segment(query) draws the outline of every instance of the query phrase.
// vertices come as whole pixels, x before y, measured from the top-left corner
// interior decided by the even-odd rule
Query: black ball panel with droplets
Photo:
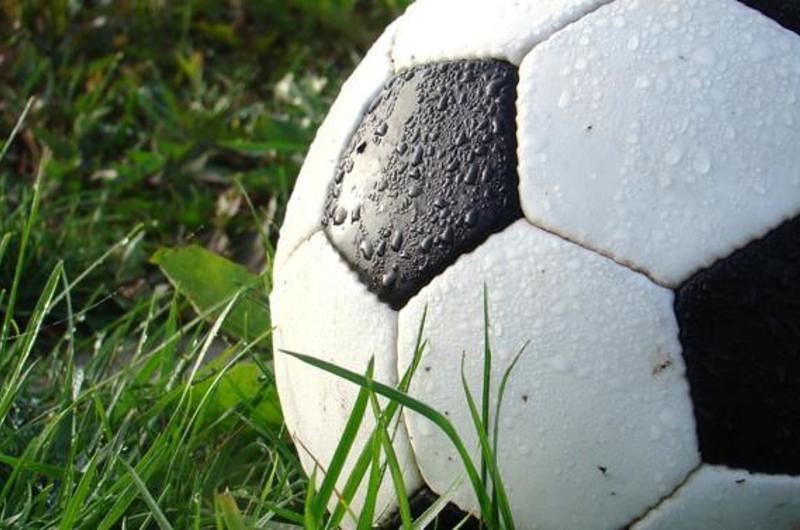
[[[466,60],[420,66],[394,77],[372,103],[341,158],[335,180],[330,184],[322,223],[331,242],[374,293],[397,310],[417,292],[464,253],[470,252],[487,238],[522,217],[518,194],[515,111],[517,69],[507,62],[495,60]]]
[[[800,34],[800,1],[796,0],[738,0],[742,3],[754,9],[771,18],[784,27],[795,33]]]
[[[800,218],[795,218],[694,276],[678,290],[675,304],[697,424],[700,448],[704,461],[755,472],[800,475]]]

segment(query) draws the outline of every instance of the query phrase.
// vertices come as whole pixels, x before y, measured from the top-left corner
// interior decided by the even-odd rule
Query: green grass
[[[265,292],[270,287],[270,256],[295,175],[314,132],[341,83],[382,28],[402,10],[407,0],[341,0],[185,1],[139,0],[81,5],[63,0],[8,1],[0,6],[0,132],[4,139],[0,162],[0,528],[335,528],[348,513],[347,503],[362,480],[374,485],[385,476],[399,489],[402,528],[419,528],[434,520],[448,495],[413,522],[390,441],[392,420],[404,406],[433,416],[459,449],[489,528],[512,528],[496,466],[485,383],[474,421],[482,443],[480,463],[472,463],[451,425],[405,394],[413,369],[396,389],[383,388],[366,374],[338,373],[363,387],[349,432],[353,434],[368,413],[377,419],[377,428],[343,491],[335,490],[336,468],[317,484],[305,476],[283,425],[270,365],[270,332]],[[345,435],[334,468],[347,456],[352,436]],[[331,498],[342,500],[332,514],[325,511]],[[365,529],[371,521],[369,509],[359,516]],[[393,398],[382,409],[376,395]]]

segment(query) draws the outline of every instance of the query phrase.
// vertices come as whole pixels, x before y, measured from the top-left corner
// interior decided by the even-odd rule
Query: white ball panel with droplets
[[[276,278],[271,298],[272,318],[275,324],[274,337],[276,379],[286,424],[298,450],[303,467],[310,475],[317,464],[327,469],[349,417],[359,391],[358,386],[288,356],[280,350],[287,350],[317,357],[359,373],[364,373],[370,359],[375,358],[374,379],[392,386],[398,384],[395,353],[397,314],[367,291],[320,232],[301,245],[286,263]],[[405,472],[405,478],[411,492],[421,484],[404,426],[400,425],[395,436],[395,450]],[[337,487],[341,491],[352,467],[376,424],[372,414],[368,410]],[[381,487],[376,513],[393,511],[397,505],[395,492],[391,480],[387,478]],[[364,502],[365,491],[362,487],[353,503],[353,511],[358,514]],[[354,527],[354,521],[348,521],[346,527]]]
[[[800,38],[757,12],[730,0],[663,0],[657,1],[619,0],[588,15],[532,51],[521,63],[519,99],[520,188],[523,210],[533,222],[648,273],[661,283],[673,286],[798,212],[800,205],[800,103]]]
[[[517,64],[531,48],[562,28],[609,0],[495,0],[490,2],[485,0],[418,0],[409,7],[398,29],[393,55],[398,70],[432,62],[460,59],[502,59]]]
[[[300,244],[321,228],[325,199],[329,184],[333,181],[342,152],[373,98],[394,73],[390,56],[392,42],[399,19],[385,30],[347,81],[343,85],[340,93],[317,132],[296,182],[281,229],[274,265],[278,270]]]
[[[699,462],[692,410],[672,304],[674,294],[641,275],[520,220],[493,237],[437,277],[400,311],[398,357],[401,372],[410,362],[422,314],[427,306],[427,320],[423,336],[428,345],[410,392],[450,418],[470,449],[477,446],[459,375],[462,352],[466,354],[466,370],[471,387],[480,402],[483,359],[483,331],[482,284],[486,281],[493,355],[492,388],[496,391],[502,374],[520,348],[529,343],[512,375],[502,410],[498,455],[517,524],[522,528],[612,528],[624,526],[675,488]],[[406,422],[422,476],[434,491],[443,492],[464,470],[450,443],[426,419],[407,411]],[[454,499],[463,509],[478,511],[467,480]]]
[[[633,526],[631,530],[796,530],[800,525],[800,477],[781,476],[758,474],[716,466],[704,465],[677,492]]]

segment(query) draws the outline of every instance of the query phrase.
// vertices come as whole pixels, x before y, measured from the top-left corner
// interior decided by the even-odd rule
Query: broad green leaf
[[[276,388],[273,382],[264,380],[263,371],[252,361],[242,360],[227,370],[210,397],[204,416],[210,421],[221,416],[235,407],[243,405],[248,409],[247,416],[265,426],[280,426],[282,422],[282,417]],[[214,380],[211,376],[194,385],[193,396],[203,396]]]
[[[151,262],[159,266],[170,281],[180,293],[187,297],[199,314],[204,315],[208,320],[213,321],[227,302],[233,298],[237,292],[244,291],[221,327],[225,332],[237,338],[251,340],[265,334],[269,326],[264,279],[251,273],[241,266],[198,246],[189,246],[181,248],[161,248],[151,258]]]

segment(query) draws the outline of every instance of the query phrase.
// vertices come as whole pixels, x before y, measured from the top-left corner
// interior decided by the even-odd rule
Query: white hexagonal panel
[[[300,244],[320,228],[328,186],[334,179],[340,155],[373,99],[393,74],[390,52],[398,20],[388,27],[345,83],[316,134],[297,179],[280,232],[279,242],[276,251],[275,266],[278,270]]]
[[[568,24],[610,0],[418,0],[409,7],[398,29],[393,55],[397,70],[431,62],[461,59],[502,59],[518,64],[526,53],[534,46]]]
[[[631,530],[797,530],[800,526],[800,477],[779,476],[759,474],[717,466],[704,465],[677,492],[633,526]]]
[[[499,459],[518,528],[598,529],[623,527],[675,488],[699,462],[693,415],[672,305],[674,294],[641,275],[521,220],[490,238],[471,254],[465,255],[427,286],[400,311],[398,357],[401,372],[409,364],[423,310],[428,310],[424,335],[428,345],[410,392],[450,418],[470,449],[477,445],[459,377],[462,352],[466,354],[466,373],[480,403],[483,358],[482,286],[486,283],[494,364],[491,377],[493,391],[497,389],[503,371],[523,345],[528,344],[511,377],[501,414]],[[463,471],[454,449],[427,419],[407,411],[406,422],[422,476],[434,491],[443,492]],[[456,502],[465,509],[478,511],[467,480],[456,495]]]
[[[520,185],[523,210],[532,222],[644,271],[661,283],[673,286],[800,211],[800,42],[800,38],[759,13],[731,0],[618,0],[593,12],[534,49],[522,62],[518,104]]]
[[[327,469],[359,392],[359,387],[286,355],[281,349],[312,355],[359,373],[365,373],[370,358],[375,358],[374,379],[393,386],[397,384],[396,343],[396,313],[383,304],[362,285],[320,231],[299,247],[276,278],[270,300],[274,327],[275,371],[286,425],[296,445],[303,466],[310,475],[317,464]],[[404,470],[408,486],[412,491],[421,484],[404,426],[400,423],[395,439],[395,450]],[[337,486],[341,489],[375,424],[370,408]],[[388,475],[381,488],[376,513],[392,511],[396,506],[396,496],[391,480]],[[363,505],[364,491],[363,487],[352,504],[356,515]],[[353,527],[352,520],[345,527]]]

